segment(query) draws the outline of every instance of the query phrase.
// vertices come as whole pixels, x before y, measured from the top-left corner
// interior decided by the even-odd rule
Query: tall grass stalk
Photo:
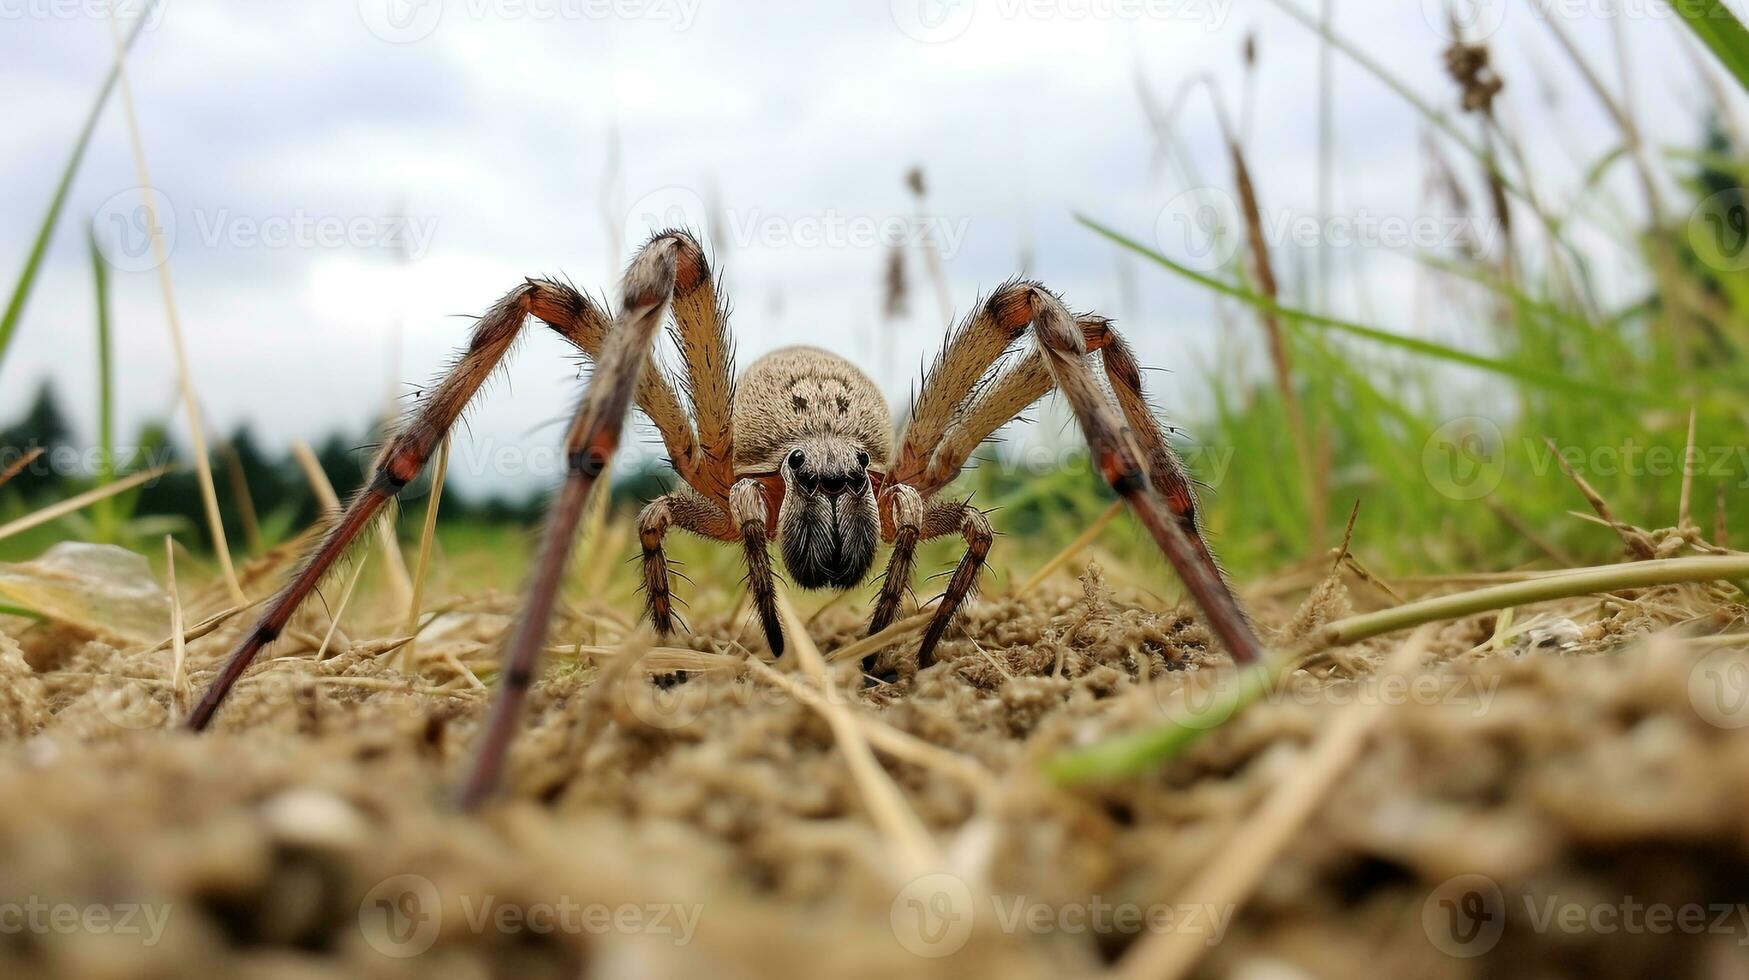
[[[114,404],[114,376],[108,267],[98,247],[94,231],[88,229],[87,238],[93,274],[96,317],[98,368],[98,413],[99,457],[97,463],[97,485],[104,488],[115,480]],[[114,497],[104,497],[93,508],[95,535],[99,542],[114,543],[118,528]]]
[[[193,456],[214,551],[233,601],[237,604],[248,602],[235,570],[221,516],[199,407],[181,328],[169,266],[169,258],[152,195],[152,183],[126,68],[127,46],[111,10],[109,22],[115,53],[114,75],[119,84],[132,154],[141,189],[142,203],[177,365],[183,405],[189,426]]]
[[[120,58],[108,75],[82,125],[73,150],[61,174],[46,214],[39,227],[23,269],[0,319],[0,363],[2,363],[39,273],[56,225],[101,113],[120,76]],[[129,50],[151,19],[156,2],[152,0],[146,7],[126,36],[117,43],[123,52]]]

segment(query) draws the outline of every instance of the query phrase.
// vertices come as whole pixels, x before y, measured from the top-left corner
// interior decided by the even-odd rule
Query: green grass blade
[[[1423,356],[1469,367],[1530,383],[1548,389],[1602,399],[1608,404],[1629,398],[1649,399],[1625,389],[1592,384],[1563,374],[1457,349],[1422,339],[1397,334],[1379,328],[1287,307],[1247,289],[1224,282],[1186,267],[1109,228],[1078,214],[1078,221],[1109,239],[1208,289],[1282,316],[1292,324],[1319,327],[1345,333]]]
[[[0,320],[0,363],[2,363],[40,269],[73,180],[88,146],[101,112],[117,82],[120,68],[119,64],[111,69],[82,127],[72,153],[62,173],[46,214],[39,228],[22,272]],[[148,4],[124,40],[124,48],[129,49],[147,24],[152,20],[154,4]]]
[[[97,484],[105,487],[115,479],[114,411],[114,379],[108,266],[100,251],[94,230],[87,228],[87,241],[93,273],[96,314],[98,364],[98,418],[100,453],[98,463]],[[114,543],[116,527],[114,498],[104,498],[94,507],[93,516],[97,541]]]
[[[1749,91],[1749,32],[1726,5],[1718,0],[1696,3],[1691,1],[1672,3],[1672,8],[1680,15],[1694,33],[1732,74],[1745,91]]]

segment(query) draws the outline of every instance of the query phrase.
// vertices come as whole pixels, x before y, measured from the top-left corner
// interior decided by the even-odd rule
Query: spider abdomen
[[[814,347],[790,347],[768,353],[749,365],[738,382],[734,406],[735,468],[738,472],[770,472],[776,470],[799,437],[837,436],[857,443],[870,455],[872,468],[882,472],[890,465],[892,421],[885,400],[872,380],[847,359]]]

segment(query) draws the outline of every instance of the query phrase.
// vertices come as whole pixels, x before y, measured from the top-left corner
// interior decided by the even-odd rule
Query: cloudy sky
[[[1197,185],[1231,186],[1209,98],[1186,101],[1175,128],[1185,155],[1162,163],[1137,88],[1166,106],[1186,80],[1207,72],[1240,125],[1291,289],[1309,302],[1408,332],[1484,345],[1486,328],[1440,314],[1447,291],[1418,272],[1412,235],[1491,234],[1487,225],[1459,226],[1427,201],[1424,126],[1406,102],[1339,55],[1335,65],[1334,220],[1319,222],[1317,37],[1268,0],[866,0],[850,3],[677,0],[166,0],[129,63],[195,384],[213,430],[248,423],[270,445],[348,430],[438,371],[477,313],[527,274],[560,274],[600,292],[653,222],[710,223],[743,360],[788,343],[818,343],[856,357],[897,397],[942,332],[940,307],[918,239],[934,243],[954,310],[1025,266],[1079,306],[1115,314],[1155,374],[1155,395],[1169,413],[1193,417],[1208,395],[1197,379],[1224,344],[1250,344],[1254,323],[1233,317],[1231,339],[1208,296],[1132,259],[1074,221],[1082,213],[1207,268],[1224,257],[1200,236]],[[175,410],[175,368],[158,280],[140,231],[139,190],[119,101],[105,112],[0,379],[0,417],[15,416],[44,377],[53,380],[80,426],[93,428],[95,359],[87,229],[94,229],[113,267],[123,432]],[[0,139],[0,273],[14,276],[113,52],[102,0],[0,0],[0,90],[10,93]],[[1527,0],[1489,0],[1480,18],[1508,84],[1501,111],[1539,165],[1538,188],[1562,203],[1619,138]],[[1606,11],[1619,9],[1636,107],[1654,144],[1693,146],[1707,97],[1677,24],[1659,0],[1556,0],[1556,21],[1616,85],[1622,72]],[[493,454],[553,445],[577,392],[576,369],[553,338],[534,337],[473,417],[456,480],[468,489],[539,489],[550,477],[492,463]],[[1456,89],[1443,73],[1444,0],[1333,0],[1336,28],[1441,109],[1456,109]],[[1612,223],[1638,213],[1635,190],[1620,167],[1583,226],[1609,279]],[[883,270],[894,238],[908,242],[909,315],[894,323],[881,316]],[[903,176],[914,165],[927,173],[927,217],[921,221]],[[1335,276],[1326,291],[1314,281],[1321,242]],[[1240,54],[1249,35],[1259,55],[1248,87]],[[117,0],[128,17],[144,0]],[[1451,143],[1444,154],[1473,174]]]

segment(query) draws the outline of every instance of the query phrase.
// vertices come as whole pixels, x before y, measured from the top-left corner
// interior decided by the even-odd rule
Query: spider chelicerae
[[[204,729],[229,690],[354,540],[421,471],[480,386],[507,354],[532,315],[596,362],[566,441],[567,477],[552,504],[523,605],[505,643],[503,676],[472,772],[460,792],[464,805],[482,801],[495,786],[546,636],[560,581],[590,494],[617,448],[633,401],[656,425],[682,486],[647,505],[638,520],[649,619],[660,635],[676,628],[664,535],[676,528],[739,546],[747,563],[749,591],[773,654],[785,647],[768,547],[774,538],[790,578],[802,588],[850,589],[867,579],[882,541],[892,548],[869,627],[871,636],[893,623],[908,587],[919,541],[958,534],[967,545],[916,650],[913,669],[925,668],[987,560],[994,532],[984,512],[944,492],[980,444],[1052,390],[1060,392],[1081,424],[1098,471],[1127,503],[1165,554],[1235,661],[1258,660],[1260,646],[1203,539],[1193,485],[1146,400],[1134,355],[1105,317],[1070,314],[1058,296],[1036,282],[1011,280],[981,300],[948,338],[921,385],[900,432],[874,384],[845,358],[814,348],[787,348],[759,358],[737,381],[724,306],[702,248],[689,232],[671,229],[654,235],[627,267],[617,318],[566,283],[530,279],[503,298],[478,321],[468,347],[383,447],[371,477],[229,657],[187,722]],[[670,315],[687,377],[677,390],[648,356],[657,332]]]

